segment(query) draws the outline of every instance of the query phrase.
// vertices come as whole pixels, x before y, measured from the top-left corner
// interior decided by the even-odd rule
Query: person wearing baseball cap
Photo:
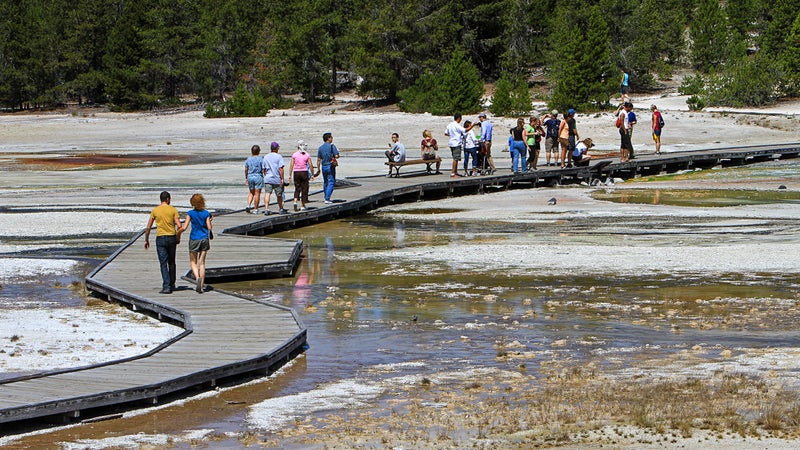
[[[287,213],[288,211],[284,208],[283,201],[285,180],[284,175],[284,165],[283,157],[277,153],[281,146],[276,142],[272,142],[270,146],[271,152],[263,158],[264,184],[265,195],[264,200],[265,215],[270,215],[269,204],[272,192],[276,194],[279,213]]]
[[[478,116],[481,129],[479,143],[480,154],[482,155],[490,173],[494,173],[496,169],[491,155],[492,139],[492,135],[493,127],[491,122],[489,121],[485,112],[481,112]]]

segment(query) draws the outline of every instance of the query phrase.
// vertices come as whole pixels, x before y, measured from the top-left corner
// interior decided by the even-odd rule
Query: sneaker
[[[171,294],[172,292],[172,290],[166,289],[161,289],[163,290],[159,291],[159,294]]]
[[[296,213],[299,209],[298,205],[296,202],[293,204],[293,208]]]
[[[281,208],[280,210],[279,208],[279,213],[282,214],[287,214],[288,212],[285,208]]]
[[[259,214],[259,210],[257,209],[253,209],[249,211],[251,214]]]
[[[300,211],[306,211],[306,206],[305,208],[304,206],[300,208]]]
[[[330,200],[326,200],[325,199],[324,204],[331,204],[334,203]]]
[[[270,215],[271,213],[271,211],[267,209],[268,210],[264,210],[263,214],[266,215]]]

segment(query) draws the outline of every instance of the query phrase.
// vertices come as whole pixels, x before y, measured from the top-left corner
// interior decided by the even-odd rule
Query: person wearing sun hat
[[[287,213],[286,209],[284,209],[283,200],[285,180],[284,177],[284,161],[282,156],[278,154],[280,146],[277,142],[272,142],[270,146],[271,152],[265,156],[263,161],[264,177],[264,186],[265,196],[264,201],[265,215],[270,215],[269,204],[272,191],[276,194],[279,213]]]
[[[309,181],[314,179],[313,175],[314,169],[312,159],[307,150],[307,145],[303,140],[299,140],[297,144],[297,151],[292,154],[289,172],[289,183],[294,179],[295,190],[293,198],[294,198],[293,206],[295,211],[301,210],[306,211],[306,205],[309,201]],[[302,206],[298,210],[298,199]]]

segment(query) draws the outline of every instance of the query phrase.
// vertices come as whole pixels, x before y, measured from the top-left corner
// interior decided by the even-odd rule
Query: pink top
[[[309,153],[305,152],[305,153],[298,150],[292,156],[294,163],[293,171],[298,172],[308,171],[308,162],[311,157]]]

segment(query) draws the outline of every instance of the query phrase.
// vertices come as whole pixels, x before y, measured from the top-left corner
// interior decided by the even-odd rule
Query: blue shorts
[[[264,186],[263,176],[259,174],[253,175],[248,176],[248,186],[250,190],[262,190]]]
[[[654,139],[661,136],[661,129],[657,129],[653,130],[653,135]]]

